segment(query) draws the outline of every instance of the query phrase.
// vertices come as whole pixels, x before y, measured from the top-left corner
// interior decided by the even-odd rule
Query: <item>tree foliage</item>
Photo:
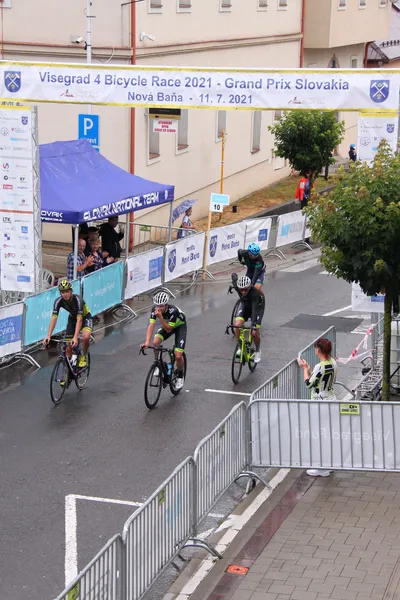
[[[275,137],[275,152],[277,156],[288,159],[293,169],[301,172],[310,169],[313,175],[317,174],[325,167],[335,161],[332,155],[334,148],[343,140],[345,128],[344,122],[338,123],[334,112],[310,110],[300,110],[298,111],[284,112],[282,117],[269,129]]]
[[[392,298],[400,292],[400,154],[393,155],[388,144],[382,141],[373,164],[370,168],[365,164],[350,164],[350,171],[341,170],[334,190],[327,196],[314,198],[314,202],[306,209],[313,238],[322,244],[321,262],[328,272],[349,282],[357,282],[365,293],[371,296],[381,292],[385,293],[384,374],[384,399],[389,399],[390,359],[390,331]]]

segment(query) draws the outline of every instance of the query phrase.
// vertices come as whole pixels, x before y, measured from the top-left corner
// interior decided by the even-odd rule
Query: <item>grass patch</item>
[[[249,195],[235,202],[232,206],[237,206],[237,213],[233,213],[231,206],[224,209],[224,213],[212,213],[212,226],[219,226],[232,224],[255,215],[263,210],[277,206],[294,199],[299,178],[298,174],[284,178],[276,183],[256,191]],[[315,182],[315,190],[319,191],[331,185],[335,181],[335,176],[330,176],[327,181],[320,176]],[[199,231],[205,231],[207,228],[207,217],[196,222]]]

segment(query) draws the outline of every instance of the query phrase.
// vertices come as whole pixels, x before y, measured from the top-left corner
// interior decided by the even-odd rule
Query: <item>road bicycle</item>
[[[148,409],[153,409],[157,404],[161,394],[161,390],[165,388],[169,385],[172,394],[176,396],[180,393],[182,388],[176,389],[177,372],[175,365],[175,346],[171,348],[148,346],[147,349],[158,351],[158,356],[154,361],[149,370],[146,378],[144,390],[144,397],[145,403]],[[184,365],[184,378],[186,378],[187,364],[186,353],[183,353]],[[140,348],[139,354],[146,355],[145,348]]]
[[[229,336],[229,329],[241,329],[239,340],[236,344],[232,360],[231,373],[234,385],[238,383],[241,375],[243,365],[248,364],[249,370],[253,373],[255,370],[257,365],[254,361],[254,357],[256,350],[255,343],[251,335],[253,328],[249,327],[227,325],[225,333]]]
[[[238,298],[232,310],[231,317],[231,326],[234,328],[237,315],[238,312],[240,308],[241,300],[242,299]],[[227,295],[228,294],[232,294],[234,290],[234,288],[231,284],[228,289]],[[232,334],[234,334],[233,328],[232,330]]]
[[[68,358],[67,351],[67,347],[72,340],[63,339],[57,341],[59,348],[59,357],[56,362],[53,369],[50,380],[50,392],[51,398],[54,404],[58,405],[61,402],[66,390],[74,380],[76,385],[79,390],[83,390],[87,384],[90,372],[90,355],[88,351],[87,356],[87,367],[79,368],[79,361],[82,354],[81,344],[81,340],[79,340],[78,346],[72,349],[72,355]]]

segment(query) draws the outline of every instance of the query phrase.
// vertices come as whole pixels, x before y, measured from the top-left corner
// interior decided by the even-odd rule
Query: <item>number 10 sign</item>
[[[220,194],[216,193],[212,193],[210,199],[210,208],[211,212],[223,212],[223,208],[224,206],[228,206],[230,201],[230,196],[228,195]]]

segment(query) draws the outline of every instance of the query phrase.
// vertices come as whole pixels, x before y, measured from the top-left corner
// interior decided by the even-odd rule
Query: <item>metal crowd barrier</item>
[[[97,600],[101,599],[114,600],[122,600],[126,597],[125,593],[123,572],[125,551],[121,535],[118,534],[111,538],[101,551],[93,559],[64,591],[56,600]]]
[[[263,384],[256,389],[251,395],[251,399],[266,398],[278,398],[283,396],[289,398],[296,398],[299,372],[299,367],[296,359],[294,359]]]
[[[150,225],[134,223],[130,226],[133,227],[133,242],[134,244],[132,252],[134,254],[142,253],[153,249],[158,246],[166,244],[175,239],[180,228],[172,227],[170,232],[170,226]]]

